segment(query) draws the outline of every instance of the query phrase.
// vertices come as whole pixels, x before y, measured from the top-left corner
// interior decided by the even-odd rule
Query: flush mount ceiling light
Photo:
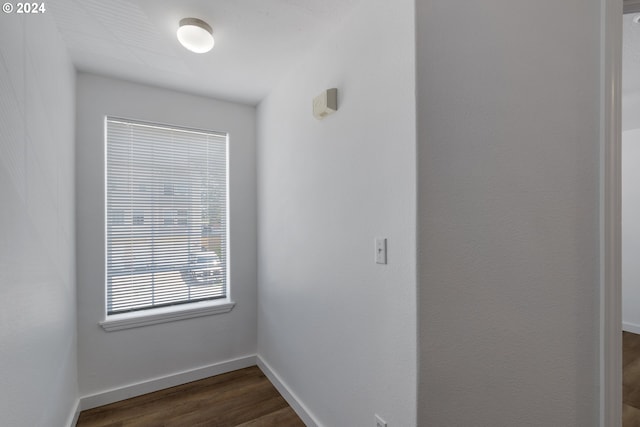
[[[205,22],[196,18],[185,18],[179,21],[179,27],[177,31],[177,38],[184,47],[189,50],[196,53],[204,53],[210,51],[214,45],[214,39],[212,35],[212,28]]]

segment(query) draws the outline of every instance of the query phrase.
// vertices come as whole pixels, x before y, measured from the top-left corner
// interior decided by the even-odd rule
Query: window
[[[107,316],[136,312],[141,314],[145,310],[226,298],[228,293],[227,278],[228,258],[227,251],[227,134],[172,127],[108,117],[106,121],[106,272]]]

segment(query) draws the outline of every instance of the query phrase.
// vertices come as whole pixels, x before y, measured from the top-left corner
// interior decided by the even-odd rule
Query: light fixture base
[[[179,23],[179,27],[177,31],[177,38],[184,47],[189,50],[196,53],[204,53],[210,51],[213,47],[215,42],[212,33],[212,27],[204,21],[197,18],[182,18]]]

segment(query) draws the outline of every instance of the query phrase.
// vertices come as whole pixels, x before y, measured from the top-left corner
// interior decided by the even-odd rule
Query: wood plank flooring
[[[304,427],[304,424],[256,365],[243,369],[152,393],[82,412],[76,427]],[[640,427],[640,335],[623,331],[623,427]]]
[[[77,427],[304,427],[304,424],[257,366],[251,367],[193,382],[81,412]]]
[[[627,332],[623,332],[623,410],[622,421],[623,427],[640,427],[640,335]]]

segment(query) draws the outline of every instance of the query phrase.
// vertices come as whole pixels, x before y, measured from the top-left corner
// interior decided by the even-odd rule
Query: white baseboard
[[[321,427],[321,425],[306,407],[273,370],[258,354],[257,359],[257,364],[267,377],[297,414],[300,417],[307,427]]]
[[[256,365],[256,355],[252,355],[218,363],[149,380],[102,392],[80,398],[79,410],[85,410],[101,406],[152,392],[198,380],[221,374]]]
[[[640,325],[639,325],[632,323],[626,322],[622,322],[622,327],[623,331],[631,332],[632,333],[636,334],[640,334]]]
[[[69,419],[66,425],[70,427],[75,427],[77,423],[81,409],[80,408],[80,399],[77,399],[75,405],[74,412],[70,414]]]

